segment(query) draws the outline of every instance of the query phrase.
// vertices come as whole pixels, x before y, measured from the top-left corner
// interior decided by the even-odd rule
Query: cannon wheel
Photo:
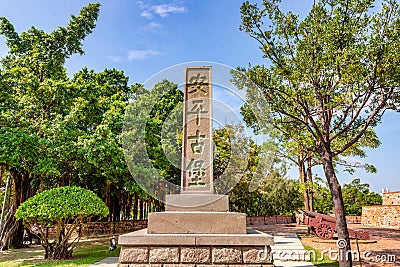
[[[322,222],[319,222],[315,227],[315,231],[317,236],[324,239],[330,239],[333,237],[334,233],[334,231],[330,225],[326,223]]]

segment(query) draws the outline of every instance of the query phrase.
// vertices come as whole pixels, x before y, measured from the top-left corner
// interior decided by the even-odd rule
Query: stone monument
[[[228,196],[214,194],[213,179],[212,112],[212,68],[208,66],[185,67],[183,136],[182,145],[182,160],[181,193],[166,196],[166,211],[150,213],[148,219],[148,228],[119,236],[119,244],[122,248],[119,259],[119,267],[150,266],[156,267],[179,266],[185,267],[206,266],[273,266],[270,256],[270,247],[273,243],[273,237],[264,233],[246,227],[246,215],[241,213],[229,212],[229,205]]]

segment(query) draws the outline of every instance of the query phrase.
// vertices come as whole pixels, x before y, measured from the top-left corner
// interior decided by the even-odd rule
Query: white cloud
[[[115,56],[108,56],[108,60],[109,59],[114,62],[116,63],[121,61],[123,59],[121,57]]]
[[[153,17],[153,15],[148,11],[146,10],[142,12],[141,15],[143,17],[147,18],[148,19],[152,19]]]
[[[148,19],[152,19],[156,13],[156,15],[158,15],[163,18],[169,15],[170,14],[181,14],[186,12],[187,11],[185,7],[172,4],[149,5],[147,5],[141,1],[137,1],[140,10],[142,10],[141,15],[143,17],[144,17]]]
[[[344,161],[346,165],[352,166],[355,167],[363,167],[367,164],[365,162],[361,160],[354,157],[348,156],[343,156],[339,158]]]
[[[158,23],[150,22],[152,23],[150,23],[142,29],[146,30],[155,31],[159,32],[157,31],[160,30],[162,27],[162,25]]]
[[[141,1],[137,1],[138,5],[141,10],[145,9],[148,5],[144,4],[145,3]]]
[[[162,4],[160,5],[155,5],[150,7],[151,10],[155,13],[162,17],[165,17],[171,13],[174,13],[181,14],[185,12],[187,12],[186,11],[185,7],[180,7],[173,5],[166,4]]]
[[[148,27],[149,28],[154,29],[159,28],[163,27],[161,26],[163,25],[156,23],[153,22],[149,24]]]
[[[148,49],[149,50],[133,50],[129,51],[128,56],[128,60],[141,60],[146,59],[152,56],[158,55],[161,53],[156,51]]]

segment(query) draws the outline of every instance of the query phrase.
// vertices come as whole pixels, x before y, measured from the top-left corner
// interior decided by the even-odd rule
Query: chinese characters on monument
[[[212,163],[213,158],[212,135],[212,94],[211,67],[185,67],[184,98],[184,117],[182,159],[182,193],[193,193],[197,192],[202,193],[213,193],[213,185],[212,176],[213,172]]]

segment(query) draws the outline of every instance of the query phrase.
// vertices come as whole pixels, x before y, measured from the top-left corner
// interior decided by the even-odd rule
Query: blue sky
[[[111,1],[100,1],[102,5],[97,25],[92,34],[87,37],[84,43],[85,56],[75,55],[70,58],[66,65],[69,75],[86,66],[97,71],[113,67],[123,70],[132,83],[143,83],[154,74],[173,65],[193,61],[205,61],[218,62],[233,67],[265,63],[255,41],[239,30],[241,0],[168,0],[153,0],[147,1],[125,0]],[[68,23],[71,14],[78,14],[80,9],[92,1],[40,0],[0,0],[0,15],[9,19],[19,33],[25,31],[32,26],[49,32]],[[368,151],[369,156],[365,161],[378,167],[378,173],[373,175],[359,171],[352,176],[342,172],[337,173],[341,182],[348,182],[357,177],[361,177],[363,182],[369,182],[373,191],[380,191],[382,187],[387,187],[394,191],[400,190],[398,156],[400,149],[400,143],[397,139],[400,132],[399,113],[389,113],[385,115],[383,124],[379,125],[376,130],[383,145],[377,149]],[[313,1],[284,0],[285,9],[304,14]],[[5,39],[0,35],[0,58],[6,54]],[[320,168],[315,168],[316,172],[322,175]],[[291,175],[296,176],[294,170]]]

